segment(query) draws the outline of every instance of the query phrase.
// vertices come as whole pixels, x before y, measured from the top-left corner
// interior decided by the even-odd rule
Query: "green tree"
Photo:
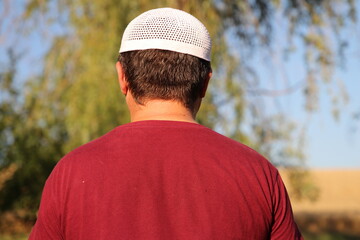
[[[1,94],[0,111],[0,213],[10,209],[17,211],[24,210],[31,210],[22,213],[21,217],[27,219],[27,218],[34,219],[34,214],[40,200],[40,195],[42,190],[42,186],[50,172],[56,163],[55,159],[59,159],[63,156],[62,145],[66,140],[66,132],[61,121],[61,116],[54,112],[50,113],[42,112],[43,108],[38,112],[42,101],[44,101],[43,96],[30,94],[21,99],[20,95],[20,90],[14,85],[16,74],[16,62],[18,57],[14,55],[13,51],[9,51],[9,67],[0,70],[0,90]],[[50,115],[46,119],[36,117],[45,113]]]

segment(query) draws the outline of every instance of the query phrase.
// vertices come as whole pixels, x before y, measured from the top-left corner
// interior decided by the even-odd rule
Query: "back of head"
[[[142,14],[129,23],[124,33],[121,45],[119,59],[124,71],[126,79],[129,85],[129,89],[137,102],[143,104],[148,100],[154,99],[173,100],[179,101],[186,107],[191,109],[194,103],[200,94],[211,70],[210,62],[211,42],[209,34],[205,27],[201,22],[191,15],[180,10],[168,8],[161,8],[148,11]]]

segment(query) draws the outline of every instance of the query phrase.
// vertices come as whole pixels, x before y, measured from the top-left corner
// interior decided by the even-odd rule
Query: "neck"
[[[195,118],[195,114],[185,107],[180,103],[176,101],[158,100],[149,100],[143,105],[135,104],[130,107],[131,121],[132,122],[148,120],[165,120],[176,121],[191,122],[196,123]]]

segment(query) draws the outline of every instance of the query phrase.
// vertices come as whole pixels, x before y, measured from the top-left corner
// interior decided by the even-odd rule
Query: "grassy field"
[[[26,240],[28,239],[28,235],[22,234],[18,235],[0,235],[0,240]]]
[[[305,233],[307,232],[303,233],[303,236],[305,240],[359,240],[359,236],[350,235],[335,233],[316,233],[318,234],[310,233]]]
[[[292,192],[287,173],[288,172],[280,171],[286,186],[287,186],[292,203],[293,210],[298,224],[301,229],[305,233],[306,239],[350,239],[360,239],[360,170],[311,170],[310,177],[319,189],[319,196],[317,200],[313,202],[309,201],[300,201],[294,198],[291,194]]]
[[[302,211],[319,212],[360,212],[360,170],[313,170],[309,172],[312,180],[320,190],[320,194],[318,199],[316,202],[304,201],[296,201],[296,199],[292,199],[292,203],[294,212]],[[287,180],[286,172],[282,171],[280,172],[284,180],[285,184],[289,190],[290,196],[292,198],[291,193],[291,187]]]

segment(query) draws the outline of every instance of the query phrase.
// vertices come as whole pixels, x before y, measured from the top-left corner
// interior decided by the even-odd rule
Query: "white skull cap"
[[[188,13],[177,9],[167,8],[158,8],[143,13],[131,21],[125,29],[122,40],[119,53],[137,50],[156,49],[167,50],[191,55],[205,60],[210,61],[211,47],[211,41],[210,36],[205,26],[196,18]]]

